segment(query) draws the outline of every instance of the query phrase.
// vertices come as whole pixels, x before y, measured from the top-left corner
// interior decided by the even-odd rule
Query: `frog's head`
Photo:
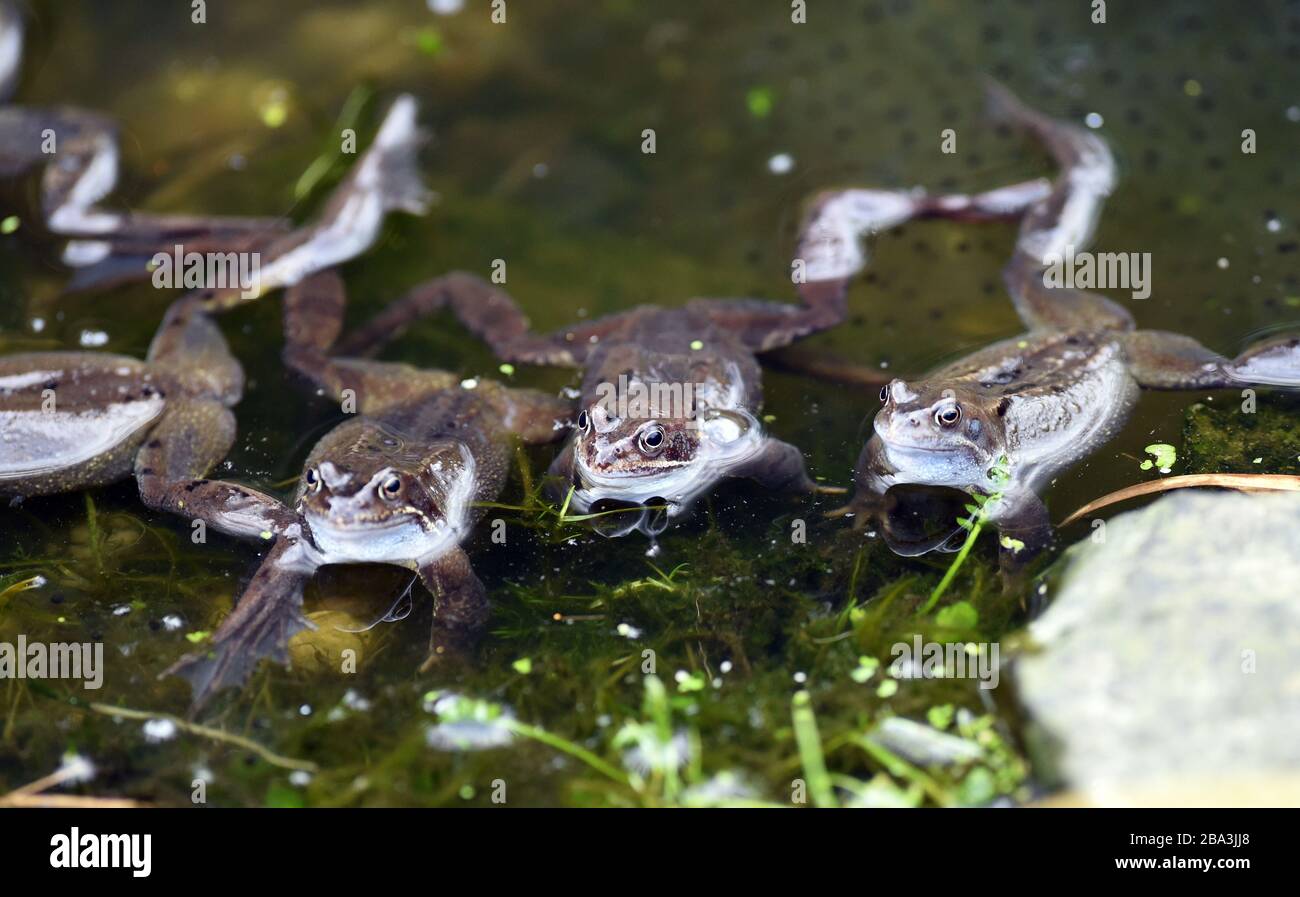
[[[465,445],[450,440],[434,445],[408,446],[398,434],[368,425],[343,444],[309,460],[299,485],[298,509],[308,523],[313,540],[329,562],[407,562],[436,557],[460,541],[466,526],[474,488],[474,461]]]
[[[573,495],[571,504],[576,511],[602,515],[592,520],[592,527],[605,536],[622,536],[638,528],[652,537],[666,529],[670,519],[684,512],[696,498],[724,476],[733,458],[761,439],[761,430],[752,419],[737,412],[693,408],[685,415],[657,413],[653,416],[616,416],[600,400],[579,411],[568,464]]]
[[[960,487],[984,483],[989,469],[1005,454],[1005,431],[999,409],[1005,410],[1005,404],[990,406],[971,390],[936,381],[921,381],[911,384],[897,378],[881,389],[883,406],[874,419],[874,429],[890,467],[897,472],[896,481]]]

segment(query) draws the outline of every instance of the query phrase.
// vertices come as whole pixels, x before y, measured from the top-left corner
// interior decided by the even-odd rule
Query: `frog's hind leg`
[[[1129,371],[1141,386],[1153,389],[1200,389],[1229,388],[1246,385],[1264,385],[1300,387],[1300,337],[1284,337],[1263,342],[1248,348],[1233,360],[1229,360],[1205,347],[1190,337],[1163,331],[1139,330],[1123,336],[1123,344]]]
[[[1044,144],[1060,169],[1047,195],[1034,202],[1024,214],[1014,255],[1004,272],[1004,279],[1019,315],[1030,329],[1132,330],[1134,321],[1126,309],[1104,296],[1087,291],[1047,286],[1049,268],[1059,268],[1076,251],[1084,251],[1091,242],[1104,202],[1117,182],[1116,164],[1104,139],[1075,125],[1051,118],[1030,108],[1001,85],[990,81],[987,88],[991,116],[1031,133]]]
[[[400,95],[390,106],[371,144],[352,167],[347,176],[330,195],[316,221],[288,233],[261,251],[253,288],[233,287],[206,290],[203,298],[210,308],[229,308],[252,300],[280,288],[293,286],[316,273],[346,262],[369,249],[378,237],[387,214],[398,210],[415,215],[425,214],[432,196],[421,180],[417,162],[418,151],[427,141],[428,133],[418,125],[416,100],[410,95]]]
[[[336,339],[341,331],[346,299],[343,281],[334,270],[325,270],[302,281],[287,290],[284,301],[284,321],[285,343],[283,358],[287,366],[314,383],[326,394],[340,403],[346,413],[373,413],[397,403],[414,399],[433,391],[453,388],[461,379],[451,372],[419,368],[405,364],[335,357],[332,353]]]
[[[467,554],[458,546],[434,560],[420,564],[419,572],[422,582],[435,598],[433,627],[431,633],[428,658],[422,666],[420,671],[425,672],[448,654],[462,654],[476,642],[486,625],[490,610],[490,604],[485,587],[473,571]]]
[[[315,569],[315,564],[306,561],[302,543],[291,539],[277,541],[268,553],[234,609],[219,626],[205,650],[186,655],[161,675],[179,675],[190,682],[192,690],[191,711],[197,711],[217,690],[242,684],[261,659],[268,658],[283,665],[288,662],[287,644],[294,633],[313,626],[302,614],[303,590]]]
[[[838,324],[846,317],[846,297],[849,283],[868,263],[862,239],[915,219],[946,218],[967,221],[1003,220],[1018,217],[1049,196],[1050,185],[1041,178],[975,194],[932,195],[920,190],[853,189],[824,192],[815,198],[800,233],[793,272],[803,307],[769,303],[760,322],[757,303],[746,309],[758,325],[740,329],[758,352],[782,347],[807,334]],[[717,313],[734,321],[736,316],[719,303]]]
[[[563,339],[533,333],[528,319],[512,297],[480,277],[466,272],[452,272],[416,286],[399,298],[361,327],[352,332],[338,344],[340,353],[351,356],[372,355],[390,341],[399,337],[415,322],[444,310],[450,310],[469,331],[485,341],[497,356],[507,361],[548,365],[578,366],[583,356]]]

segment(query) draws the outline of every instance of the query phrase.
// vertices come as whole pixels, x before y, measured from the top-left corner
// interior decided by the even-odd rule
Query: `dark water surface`
[[[508,288],[542,330],[648,302],[673,305],[695,295],[794,298],[788,267],[802,202],[817,190],[842,185],[982,189],[1052,171],[1036,146],[983,123],[979,75],[994,74],[1039,108],[1077,121],[1096,113],[1123,171],[1098,231],[1098,250],[1152,253],[1152,297],[1141,302],[1115,291],[1144,327],[1182,331],[1231,356],[1261,332],[1300,319],[1300,3],[1112,3],[1107,24],[1091,24],[1088,4],[1029,2],[811,2],[806,25],[791,24],[788,2],[511,2],[500,26],[480,0],[453,16],[432,15],[422,2],[209,3],[207,24],[191,24],[186,4],[40,3],[18,102],[87,106],[122,122],[124,182],[114,202],[155,211],[308,215],[329,181],[296,202],[293,185],[334,140],[336,118],[358,86],[374,91],[363,121],[398,90],[415,94],[437,141],[424,155],[427,180],[441,198],[427,218],[393,217],[379,246],[344,269],[356,320],[416,282],[458,267],[486,274],[494,258],[508,262]],[[915,616],[949,559],[905,561],[820,513],[837,503],[761,496],[751,484],[729,484],[661,539],[656,557],[641,537],[607,541],[572,527],[557,536],[533,515],[502,511],[510,535],[504,547],[478,533],[468,548],[496,603],[493,630],[470,667],[420,675],[431,610],[421,592],[408,619],[352,635],[388,610],[410,577],[381,567],[326,572],[307,596],[322,628],[293,671],[264,667],[241,693],[219,698],[202,720],[318,767],[297,776],[237,746],[73,706],[84,700],[183,715],[184,684],[154,678],[225,614],[258,561],[257,547],[218,537],[196,547],[183,521],[144,512],[127,482],[106,490],[30,501],[0,516],[0,640],[104,641],[107,678],[97,693],[68,682],[0,682],[0,794],[52,770],[66,750],[92,760],[100,772],[83,793],[182,805],[202,778],[212,804],[488,804],[501,781],[511,804],[701,803],[721,796],[789,803],[806,773],[791,696],[808,690],[831,774],[854,778],[869,802],[975,803],[1028,796],[1038,781],[1017,752],[1014,714],[971,681],[882,683],[888,675],[852,676],[864,656],[889,664],[889,645],[916,632],[1012,645],[1025,618],[1018,600],[997,593],[989,538],[943,602],[970,601],[978,618]],[[901,373],[918,372],[1020,329],[998,275],[1014,241],[1014,226],[921,223],[877,240],[869,272],[851,291],[852,321],[810,342]],[[20,233],[0,238],[0,351],[77,347],[84,331],[107,332],[107,350],[141,356],[169,299],[147,284],[92,296],[59,296],[66,274]],[[220,320],[250,379],[225,476],[287,491],[311,445],[341,415],[287,379],[279,363],[279,304],[273,296]],[[774,372],[766,377],[771,430],[807,451],[814,474],[847,485],[876,398]],[[1048,493],[1054,519],[1105,491],[1152,477],[1137,466],[1149,442],[1181,443],[1185,411],[1201,394],[1146,395],[1127,429]],[[946,728],[981,746],[981,759],[927,774],[896,762],[862,737],[889,714],[942,722],[954,708],[969,712]],[[440,750],[434,692],[464,694],[569,741],[570,754],[518,731],[509,744],[479,751]],[[385,357],[496,377],[497,361],[446,317],[417,328]],[[568,373],[519,367],[512,381],[559,389]],[[1273,466],[1256,472],[1297,473],[1295,451],[1262,444]],[[361,652],[356,674],[338,673],[339,646]],[[642,680],[648,650],[668,696]],[[39,573],[43,587],[4,593],[5,585]],[[955,128],[959,152],[942,154],[939,133]],[[790,543],[794,518],[808,521],[807,544]],[[656,130],[657,153],[640,152],[644,128]],[[1240,151],[1245,128],[1257,133],[1257,153]],[[676,774],[658,750],[690,758]],[[795,163],[782,175],[768,167],[782,153]],[[491,719],[472,731],[505,738]],[[578,745],[612,771],[571,755]],[[520,501],[518,479],[501,500]]]

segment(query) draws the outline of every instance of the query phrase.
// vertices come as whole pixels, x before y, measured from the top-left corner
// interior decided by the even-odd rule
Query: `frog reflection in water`
[[[555,497],[576,511],[594,513],[593,526],[604,535],[620,536],[637,529],[653,537],[725,477],[748,477],[774,492],[843,491],[817,486],[808,475],[800,450],[765,433],[759,417],[763,394],[758,356],[843,321],[849,277],[803,282],[795,263],[801,305],[750,299],[693,299],[680,308],[644,306],[545,335],[535,333],[511,296],[470,274],[453,273],[416,288],[343,343],[349,354],[366,354],[399,334],[416,319],[447,307],[505,361],[583,368],[578,415],[573,434],[550,468]],[[1001,218],[1018,214],[1046,192],[1044,183],[1035,181],[981,195],[937,197],[916,203],[908,217]],[[873,227],[879,230],[899,222],[882,217]]]
[[[263,656],[285,662],[288,637],[308,625],[300,613],[303,586],[320,565],[340,563],[385,563],[412,569],[436,599],[429,661],[469,645],[485,626],[488,610],[487,595],[460,544],[482,512],[476,503],[494,500],[504,486],[514,442],[534,444],[556,441],[566,430],[572,411],[569,403],[532,390],[513,389],[488,381],[464,382],[454,373],[330,355],[342,322],[345,298],[339,276],[325,271],[290,289],[285,299],[286,363],[338,401],[355,400],[357,415],[324,436],[309,454],[291,508],[262,493],[226,482],[193,482],[187,512],[223,532],[273,543],[236,608],[218,629],[208,650],[185,658],[170,670],[191,679],[196,706],[221,687],[238,684]]]
[[[1062,170],[1048,192],[1026,210],[1014,256],[1005,271],[1005,282],[1029,333],[985,348],[919,379],[891,379],[880,388],[881,407],[855,470],[856,495],[844,511],[871,517],[893,509],[894,487],[923,484],[1003,497],[990,506],[989,517],[1004,535],[1003,546],[1012,552],[1043,547],[1052,535],[1046,508],[1037,495],[1055,476],[1096,450],[1123,427],[1141,388],[1205,390],[1251,383],[1300,386],[1300,340],[1289,337],[1254,346],[1231,362],[1184,335],[1136,328],[1128,310],[1098,293],[1045,286],[1044,273],[1053,262],[1088,246],[1102,203],[1117,179],[1112,155],[1102,137],[1034,112],[998,85],[989,86],[994,115],[1041,139]],[[865,228],[859,209],[872,208],[872,227],[887,207],[906,218],[923,198],[915,193],[851,190],[823,195],[816,206],[803,250],[812,278],[840,279],[862,267],[854,243]],[[847,382],[881,385],[881,373],[821,359],[794,362],[787,356],[785,364]],[[950,528],[937,536],[907,544],[914,532],[891,540],[894,549],[911,554],[944,545],[961,532]],[[1009,483],[994,477],[1005,458]]]

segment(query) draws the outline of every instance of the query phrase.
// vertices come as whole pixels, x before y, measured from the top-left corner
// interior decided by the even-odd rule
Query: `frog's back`
[[[723,393],[734,397],[728,404],[756,411],[761,403],[761,371],[752,351],[735,335],[717,326],[705,316],[684,308],[644,307],[627,330],[602,342],[590,356],[582,390],[584,404],[593,401],[601,384],[617,384],[621,375],[646,382],[716,384]]]
[[[981,403],[1004,422],[1009,461],[1017,479],[1035,489],[1078,461],[1114,436],[1127,419],[1138,395],[1138,386],[1127,370],[1121,341],[1114,333],[1077,331],[1037,333],[1003,341],[946,366],[933,376],[937,379],[959,383],[974,391]]]
[[[26,353],[0,359],[0,494],[24,496],[48,494],[110,483],[129,475],[136,452],[164,408],[165,394],[144,363],[130,357],[68,353]]]

